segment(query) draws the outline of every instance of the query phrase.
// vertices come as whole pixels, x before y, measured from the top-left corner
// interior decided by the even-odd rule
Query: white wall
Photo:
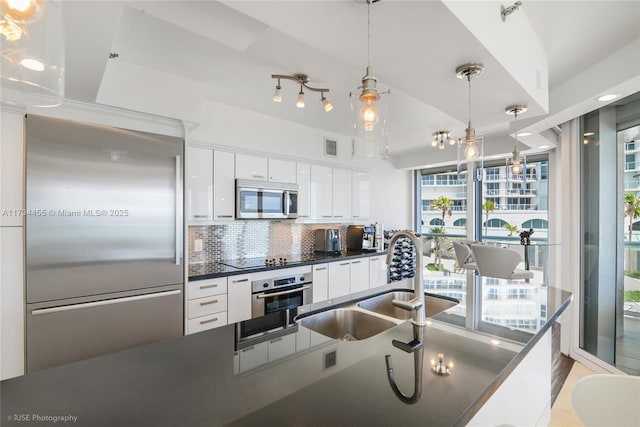
[[[384,223],[385,229],[412,229],[412,171],[394,169],[389,161],[378,160],[370,163],[362,163],[351,160],[351,140],[349,136],[329,132],[236,107],[209,101],[203,106],[211,120],[187,131],[187,143],[190,144],[223,148],[237,152],[247,152],[335,166],[371,171],[371,202],[370,221]],[[336,158],[324,156],[323,151],[325,137],[337,140],[338,154]]]

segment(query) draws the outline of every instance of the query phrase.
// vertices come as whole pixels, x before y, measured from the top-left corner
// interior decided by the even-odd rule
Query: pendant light
[[[511,173],[515,175],[520,175],[523,171],[523,165],[526,159],[520,153],[518,149],[518,140],[517,119],[518,115],[527,111],[527,107],[523,105],[514,105],[506,108],[505,111],[508,115],[514,115],[515,138],[514,151],[513,149],[512,157],[508,162],[508,167],[510,167]]]
[[[471,80],[475,77],[481,74],[484,70],[484,65],[477,63],[467,63],[456,68],[456,76],[461,79],[466,79],[468,83],[468,125],[465,131],[465,135],[464,139],[460,138],[459,143],[459,156],[458,163],[473,161],[477,158],[482,155],[482,146],[484,138],[481,136],[476,136],[475,130],[472,126],[471,119]]]
[[[64,97],[64,38],[62,10],[61,2],[38,0],[0,0],[0,40],[2,44],[1,61],[0,67],[2,71],[0,78],[0,100],[3,105],[24,107],[28,106],[43,107],[60,105]]]
[[[381,158],[388,158],[388,145],[387,138],[388,134],[386,114],[386,104],[383,97],[390,93],[389,89],[377,81],[373,74],[371,63],[371,5],[379,0],[366,0],[367,6],[367,65],[365,73],[361,80],[361,84],[350,92],[352,119],[352,136],[353,150],[352,155],[354,159]]]

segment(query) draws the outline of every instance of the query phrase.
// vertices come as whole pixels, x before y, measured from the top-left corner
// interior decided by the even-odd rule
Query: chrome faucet
[[[414,246],[416,251],[416,273],[413,278],[414,298],[409,301],[398,300],[396,299],[392,301],[393,305],[413,312],[412,321],[415,332],[415,327],[423,328],[426,324],[425,300],[424,296],[422,262],[422,243],[418,237],[417,233],[408,231],[399,231],[394,234],[390,241],[386,261],[387,265],[391,264],[395,245],[398,239],[402,238],[406,238],[410,239]]]
[[[413,280],[414,298],[408,301],[393,299],[392,304],[398,307],[412,312],[412,318],[413,340],[407,343],[396,340],[391,341],[394,346],[408,353],[414,353],[414,390],[411,396],[405,395],[398,387],[395,380],[391,355],[385,355],[388,381],[393,391],[402,402],[409,404],[414,404],[420,399],[422,392],[423,355],[424,351],[424,329],[426,322],[425,300],[424,296],[422,262],[422,243],[415,232],[401,231],[394,234],[390,241],[386,261],[387,265],[390,265],[395,245],[399,238],[409,238],[416,249],[416,273]]]

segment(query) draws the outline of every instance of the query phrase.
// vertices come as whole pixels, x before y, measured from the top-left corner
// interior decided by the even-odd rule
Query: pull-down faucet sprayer
[[[410,404],[416,403],[420,398],[422,391],[422,385],[424,338],[424,328],[426,324],[426,315],[423,282],[422,257],[422,244],[416,232],[401,231],[394,234],[390,241],[386,261],[387,265],[390,265],[394,250],[395,245],[400,238],[408,238],[414,246],[416,251],[416,272],[413,280],[414,298],[408,301],[397,300],[393,300],[392,304],[403,309],[411,311],[413,315],[411,320],[413,333],[413,340],[407,343],[396,340],[392,340],[392,345],[408,353],[414,353],[414,390],[413,395],[409,396],[404,395],[399,389],[395,381],[391,355],[385,355],[388,380],[391,387],[398,398],[405,403]]]

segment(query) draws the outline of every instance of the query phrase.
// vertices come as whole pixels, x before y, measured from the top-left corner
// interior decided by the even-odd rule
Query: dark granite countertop
[[[396,378],[404,393],[411,393],[413,386],[413,356],[392,347],[392,339],[407,341],[411,336],[411,324],[406,322],[368,339],[354,342],[314,339],[314,333],[298,325],[295,338],[312,336],[308,347],[283,358],[240,373],[233,325],[227,326],[33,373],[0,383],[2,426],[70,425],[98,427],[190,426],[361,426],[422,425],[437,426],[464,425],[507,377],[570,302],[571,294],[552,287],[542,286],[549,313],[548,320],[520,344],[505,339],[501,345],[491,344],[491,335],[450,325],[438,319],[447,312],[436,315],[425,329],[423,392],[421,399],[413,405],[404,404],[394,395],[387,381],[384,355],[392,355]],[[429,361],[439,353],[444,353],[446,359],[455,362],[453,376],[436,377],[429,370]],[[336,365],[324,369],[325,354],[336,351]],[[51,417],[77,417],[65,422]]]
[[[386,252],[366,251],[344,251],[340,253],[322,253],[318,252],[309,254],[295,255],[284,255],[290,262],[282,265],[268,266],[264,265],[263,261],[267,258],[273,258],[277,259],[282,256],[256,258],[250,259],[256,262],[257,266],[243,267],[237,267],[247,263],[247,259],[213,261],[209,262],[189,264],[188,269],[188,276],[190,281],[199,280],[242,274],[272,270],[337,261],[356,258],[376,256],[382,255],[386,256]]]

